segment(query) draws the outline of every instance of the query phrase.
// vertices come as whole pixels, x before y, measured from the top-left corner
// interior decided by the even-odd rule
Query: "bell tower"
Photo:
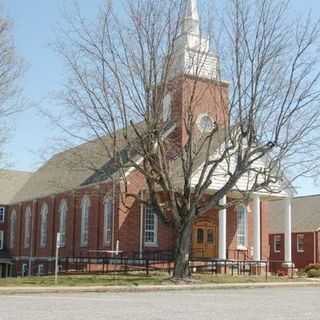
[[[222,126],[226,125],[228,114],[228,83],[220,80],[219,63],[218,58],[210,48],[209,38],[204,36],[201,31],[197,0],[185,0],[185,10],[181,22],[180,32],[177,38],[169,76],[170,80],[168,89],[172,105],[171,118],[176,124],[177,129],[175,133],[179,145],[185,143],[187,138],[187,131],[185,125],[186,116],[191,110],[194,121],[194,128],[196,132],[201,133],[217,125]]]

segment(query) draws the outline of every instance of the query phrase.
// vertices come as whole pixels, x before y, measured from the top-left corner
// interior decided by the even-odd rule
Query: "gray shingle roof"
[[[297,197],[292,200],[292,232],[313,232],[317,230],[320,226],[320,195],[315,195],[313,196]],[[281,201],[274,201],[270,202],[269,209],[269,233],[283,233],[285,229],[284,228],[284,203]]]
[[[82,144],[74,148],[69,149],[55,155],[34,173],[24,186],[14,197],[11,202],[12,204],[44,197],[55,194],[73,190],[81,186],[107,179],[111,175],[116,171],[111,166],[111,161],[110,147],[113,143],[113,137],[107,136],[102,138],[93,140]],[[127,141],[124,137],[124,132],[120,128],[115,135],[117,140],[116,145],[119,152],[127,146]],[[130,138],[130,131],[132,128],[127,131]],[[139,123],[137,127],[142,128]]]
[[[23,187],[31,176],[32,173],[23,171],[9,170],[0,170],[0,204],[2,205],[6,205],[10,203],[14,197],[17,192]]]

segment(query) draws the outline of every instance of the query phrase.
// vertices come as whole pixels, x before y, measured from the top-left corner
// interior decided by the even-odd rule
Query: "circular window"
[[[198,126],[200,130],[200,131],[205,132],[209,132],[213,130],[215,126],[215,123],[209,115],[205,114],[201,115],[200,115],[198,119]]]

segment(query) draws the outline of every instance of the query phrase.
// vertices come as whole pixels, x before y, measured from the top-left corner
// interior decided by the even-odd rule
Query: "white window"
[[[60,242],[60,247],[64,247],[65,246],[66,236],[66,231],[67,215],[67,211],[68,209],[66,200],[62,200],[60,204],[59,211],[59,224]]]
[[[5,219],[5,207],[0,207],[0,223],[4,223]]]
[[[281,251],[281,236],[279,235],[274,235],[274,252],[276,253],[280,253]]]
[[[90,200],[88,196],[84,196],[81,202],[81,222],[80,239],[80,243],[81,247],[85,247],[88,246],[88,240],[89,218]]]
[[[0,250],[3,250],[4,246],[4,231],[1,230],[0,233]]]
[[[22,276],[27,276],[28,274],[28,264],[24,263],[23,265],[22,263]]]
[[[48,234],[48,207],[46,203],[45,202],[42,206],[40,214],[40,246],[41,248],[45,248],[47,246]]]
[[[304,234],[297,234],[297,252],[304,252]]]
[[[11,213],[10,218],[10,241],[9,245],[11,249],[15,247],[16,229],[16,223],[17,217],[16,212],[14,209]]]
[[[112,224],[113,218],[112,220],[113,214],[113,200],[109,198],[105,200],[104,205],[104,245],[108,245],[111,243],[112,237]]]
[[[171,116],[171,98],[170,94],[168,94],[164,97],[163,102],[163,121],[165,122],[169,120]]]
[[[247,209],[243,206],[241,206],[237,208],[237,245],[239,249],[246,248],[247,244]]]
[[[144,229],[144,242],[146,246],[157,246],[158,244],[157,237],[158,221],[158,217],[153,207],[151,206],[146,206],[145,210]]]
[[[28,248],[30,247],[31,231],[32,216],[31,209],[30,207],[27,207],[25,212],[24,221],[24,248]]]
[[[40,277],[40,275],[44,275],[44,265],[43,264],[39,264],[38,267],[38,273],[37,273]]]

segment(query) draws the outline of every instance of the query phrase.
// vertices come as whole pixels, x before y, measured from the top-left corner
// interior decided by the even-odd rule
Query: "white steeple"
[[[187,0],[187,4],[186,4],[184,17],[182,23],[182,33],[192,33],[200,36],[199,14],[198,13],[197,0]]]
[[[209,43],[209,39],[201,35],[200,28],[200,22],[197,4],[197,0],[185,0],[185,11],[181,23],[181,31],[176,43],[176,47],[174,60],[171,77],[183,74],[187,74],[209,79],[217,79],[217,64],[218,62],[217,57],[210,52]]]

